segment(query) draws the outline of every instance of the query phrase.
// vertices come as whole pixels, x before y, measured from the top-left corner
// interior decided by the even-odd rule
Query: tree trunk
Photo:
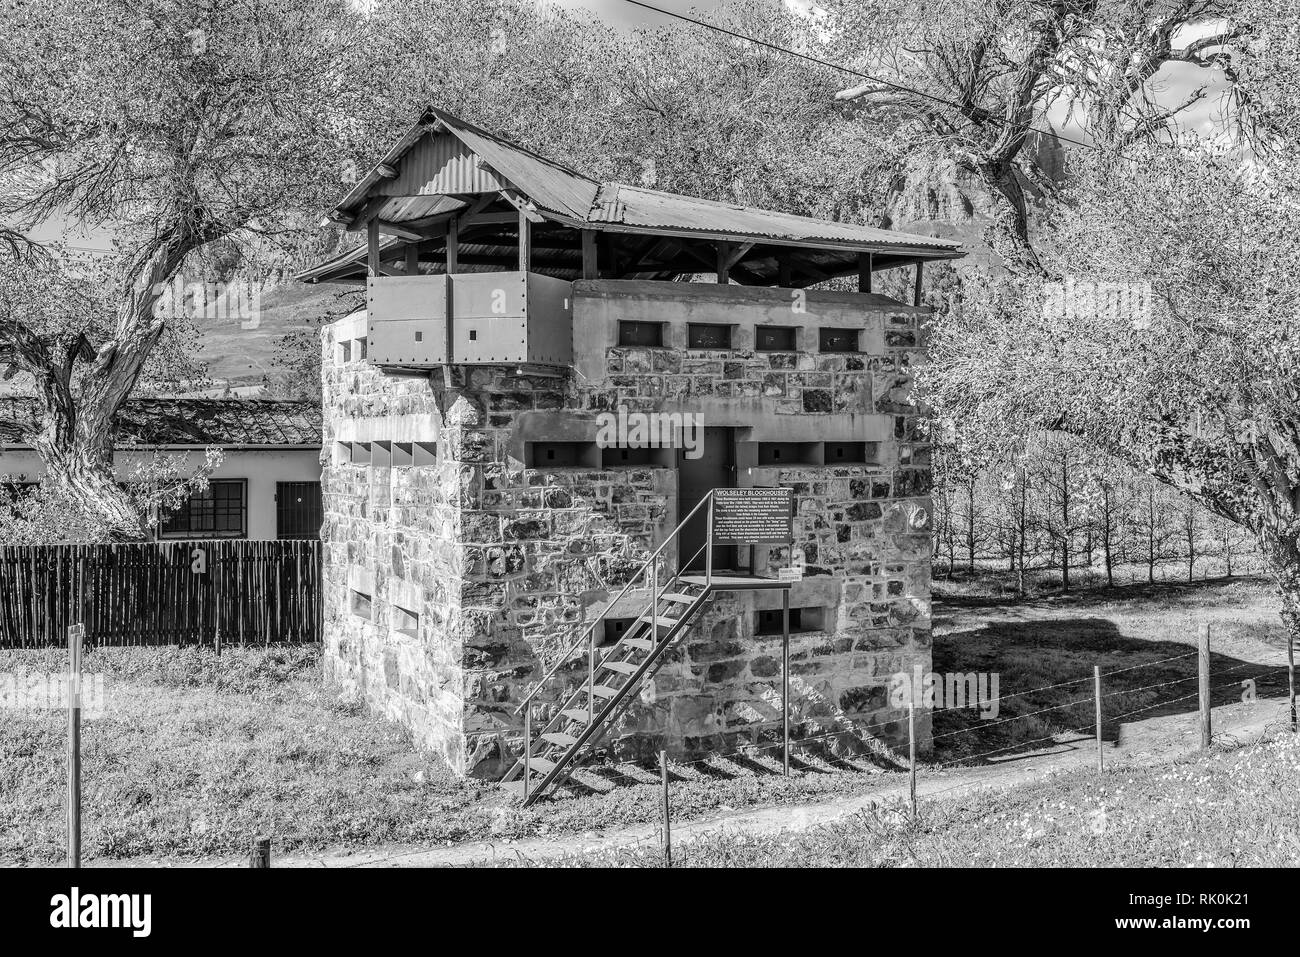
[[[141,245],[126,268],[113,336],[96,351],[81,334],[46,340],[18,323],[1,336],[17,353],[19,367],[34,377],[39,391],[40,423],[31,441],[44,462],[49,483],[85,515],[85,532],[117,539],[140,539],[147,534],[146,516],[140,515],[125,490],[115,480],[113,465],[117,415],[136,384],[143,367],[164,332],[164,320],[154,313],[162,291],[190,252],[224,233],[228,227],[208,220],[202,208],[194,207],[165,229],[161,224],[150,240]],[[80,530],[51,529],[52,536],[60,537]],[[74,366],[84,363],[73,390]]]
[[[1029,240],[1027,206],[1024,190],[1014,165],[1010,160],[979,162],[974,169],[991,197],[993,220],[985,231],[985,241],[1011,271],[1017,274],[1049,279],[1053,278],[1043,266]]]
[[[973,480],[966,485],[967,500],[966,543],[967,549],[968,569],[972,576],[976,570],[976,525],[974,484]]]
[[[1108,588],[1113,587],[1114,583],[1113,569],[1114,563],[1112,545],[1112,530],[1108,513],[1105,519],[1106,524],[1103,533],[1102,541],[1103,557]]]
[[[1295,659],[1296,647],[1300,642],[1300,521],[1293,517],[1283,528],[1263,527],[1257,536],[1263,558],[1273,577],[1281,598],[1281,617],[1287,632],[1288,646],[1287,653],[1290,702],[1290,725],[1293,730],[1298,726],[1295,697]]]
[[[1154,568],[1156,559],[1155,550],[1155,527],[1154,490],[1148,489],[1147,541],[1148,549],[1147,561],[1148,567],[1148,583],[1154,583]]]
[[[1061,492],[1062,542],[1061,546],[1062,592],[1068,592],[1070,585],[1069,573],[1070,569],[1070,497],[1068,487],[1068,461],[1063,455],[1061,469]]]
[[[140,539],[148,533],[145,521],[133,504],[127,492],[115,479],[113,467],[116,406],[110,410],[84,401],[78,409],[68,397],[58,396],[41,411],[40,430],[33,438],[33,446],[44,462],[46,481],[71,504],[75,505],[85,516],[87,528],[80,530],[85,537],[100,537],[105,534],[114,539]],[[75,529],[61,531],[75,534]]]
[[[1019,488],[1018,531],[1019,550],[1018,555],[1018,589],[1020,596],[1024,597],[1026,589],[1026,571],[1025,567],[1027,530],[1027,488],[1026,477],[1022,474]]]

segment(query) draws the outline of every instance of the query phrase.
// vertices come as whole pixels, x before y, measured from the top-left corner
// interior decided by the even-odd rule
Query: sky
[[[558,0],[560,5],[572,9],[585,8],[611,26],[630,30],[638,27],[657,26],[667,23],[681,23],[671,18],[637,6],[624,0]],[[692,11],[707,12],[721,5],[717,0],[646,0],[655,6],[692,16]]]

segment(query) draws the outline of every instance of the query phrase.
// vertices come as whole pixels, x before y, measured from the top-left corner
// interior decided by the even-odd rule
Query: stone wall
[[[658,466],[527,468],[529,442],[593,442],[600,413],[616,410],[698,413],[705,423],[737,430],[737,485],[790,485],[796,494],[798,548],[807,576],[792,589],[791,606],[805,610],[809,627],[792,639],[792,686],[796,736],[867,725],[871,736],[898,745],[905,733],[905,713],[889,705],[885,683],[894,673],[929,668],[929,463],[907,395],[923,312],[877,296],[687,284],[601,281],[575,284],[574,371],[560,377],[522,376],[507,367],[472,367],[417,377],[387,376],[340,344],[365,337],[362,319],[344,320],[325,331],[327,666],[331,679],[364,695],[374,708],[410,727],[420,743],[440,751],[459,772],[493,777],[505,770],[518,748],[517,702],[555,656],[609,600],[677,521],[677,472]],[[781,600],[778,592],[730,592],[717,596],[611,738],[618,752],[729,750],[779,734],[780,636],[758,634],[757,615]],[[759,467],[758,442],[869,442],[869,465]],[[398,466],[346,464],[353,443],[436,442],[436,462]],[[684,348],[690,321],[734,324],[731,349],[705,352]],[[617,346],[618,319],[664,322],[663,348]],[[753,347],[755,324],[798,325],[795,352],[757,352]],[[862,329],[861,353],[819,353],[818,328],[838,326]],[[761,572],[790,561],[785,548],[762,547],[741,553],[749,568]],[[634,590],[608,616],[635,617],[647,599]],[[369,621],[350,605],[355,591],[372,597]],[[394,607],[418,614],[396,629]],[[850,736],[827,740],[852,751]]]

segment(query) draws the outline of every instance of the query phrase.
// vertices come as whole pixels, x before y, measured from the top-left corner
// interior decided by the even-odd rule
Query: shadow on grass
[[[1183,714],[1193,722],[1198,711],[1198,669],[1195,643],[1137,639],[1123,634],[1113,621],[1096,616],[1023,622],[992,622],[935,639],[932,670],[936,675],[980,673],[998,675],[998,708],[984,711],[971,706],[936,711],[933,716],[934,761],[1003,762],[1011,755],[1053,747],[1053,736],[1092,735],[1095,725],[1093,667],[1100,666],[1104,741],[1117,742],[1123,724]],[[1288,693],[1285,666],[1252,662],[1210,650],[1211,703],[1215,706],[1241,701],[1249,680],[1258,699],[1280,698]],[[936,706],[955,705],[940,693]]]
[[[1021,597],[1005,575],[978,575],[972,578],[933,582],[936,610],[957,609],[1042,607],[1083,607],[1112,604],[1118,601],[1183,603],[1198,598],[1212,599],[1217,591],[1235,585],[1268,590],[1271,582],[1263,576],[1224,576],[1186,581],[1139,581],[1106,585],[1103,580],[1090,578],[1076,584],[1067,593],[1060,590],[1059,582],[1050,583],[1034,582]]]
[[[837,746],[821,737],[800,741],[801,730],[795,725],[792,730],[789,766],[793,775],[824,775],[898,770],[900,765],[883,757],[879,747],[847,735],[836,740],[842,743]],[[752,751],[740,750],[680,760],[670,759],[668,769],[669,783],[694,779],[702,779],[726,782],[742,778],[778,778],[783,776],[781,748],[768,742]],[[617,788],[659,782],[661,773],[657,759],[646,757],[632,760],[596,762],[580,766],[564,784],[563,789],[577,796],[607,793]]]

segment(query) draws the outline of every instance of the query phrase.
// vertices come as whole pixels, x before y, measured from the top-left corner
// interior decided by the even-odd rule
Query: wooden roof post
[[[446,274],[452,274],[458,272],[458,231],[459,217],[453,216],[448,222],[448,226],[446,238]]]
[[[860,253],[858,257],[858,291],[862,293],[870,293],[873,291],[872,287],[873,255],[870,253]]]
[[[717,262],[717,284],[729,284],[729,279],[730,260],[732,243],[721,241],[716,244]]]
[[[375,277],[380,275],[380,240],[379,223],[377,218],[372,218],[367,224],[367,271],[369,276]]]
[[[581,237],[582,263],[582,279],[587,280],[594,280],[599,278],[599,273],[596,234],[594,230],[584,229],[580,231]]]
[[[531,224],[525,211],[521,208],[518,215],[519,257],[519,272],[524,273],[530,272],[531,260]]]
[[[791,287],[792,279],[792,269],[790,261],[787,256],[780,256],[778,259],[778,286],[785,288]]]
[[[918,260],[916,266],[914,292],[914,306],[920,307],[922,303],[923,261]]]
[[[405,248],[405,273],[408,275],[417,275],[420,273],[419,266],[419,246],[417,242],[409,242]]]

